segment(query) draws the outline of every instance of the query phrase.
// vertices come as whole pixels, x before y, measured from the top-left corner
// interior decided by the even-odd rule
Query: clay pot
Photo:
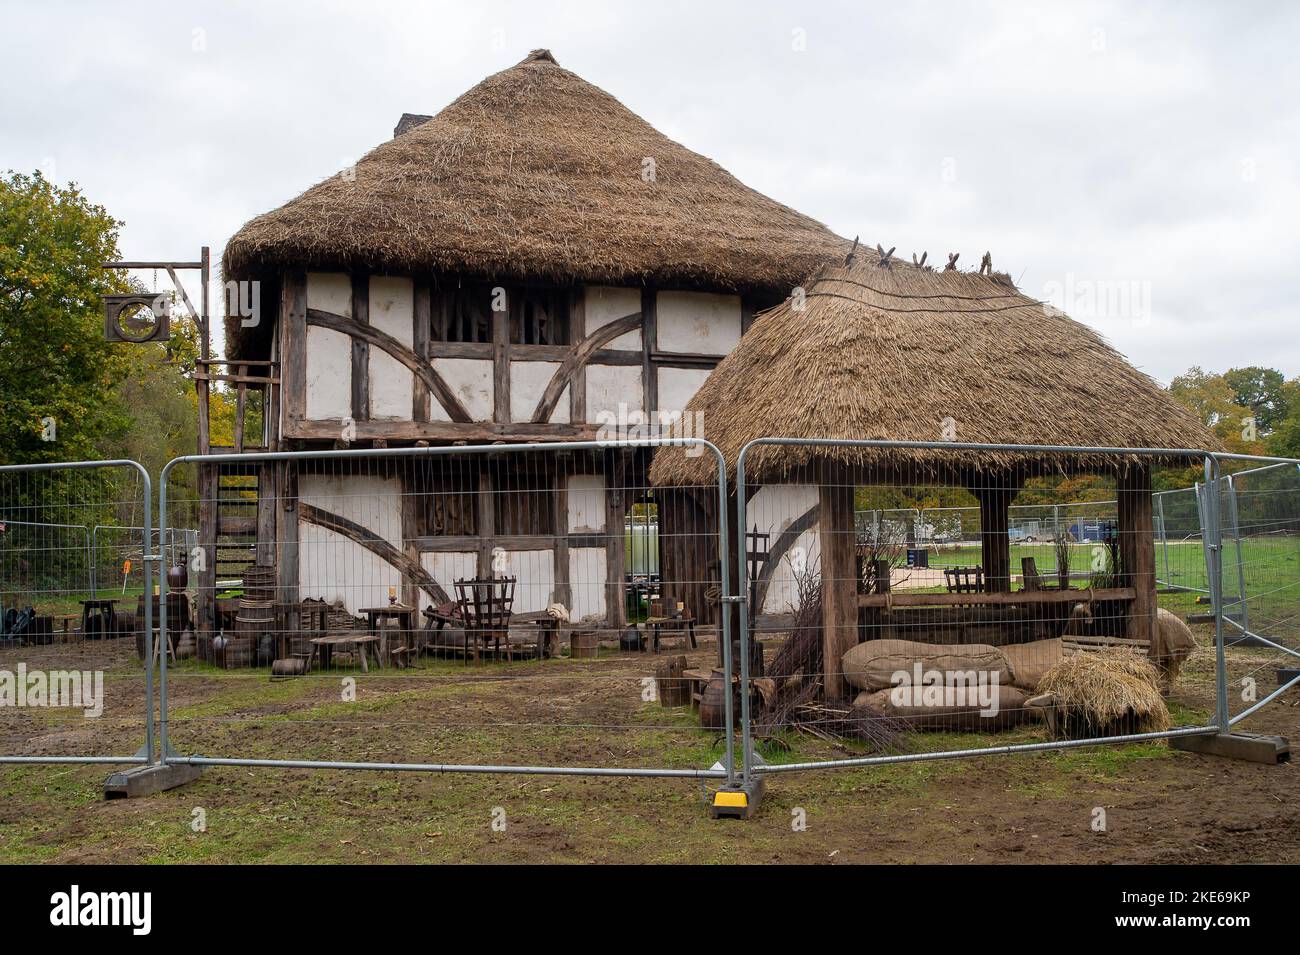
[[[700,720],[703,728],[719,730],[725,728],[726,686],[722,670],[714,668],[711,678],[705,686],[699,708]],[[738,709],[733,709],[733,714],[738,713]]]

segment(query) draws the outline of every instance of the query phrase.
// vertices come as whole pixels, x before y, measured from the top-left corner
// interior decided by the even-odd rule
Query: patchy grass
[[[1300,861],[1300,812],[1293,804],[1294,768],[1241,764],[1177,752],[1160,743],[772,774],[759,817],[745,823],[708,820],[705,808],[712,781],[214,767],[192,785],[141,800],[104,802],[100,795],[108,767],[0,766],[0,862],[292,863],[307,862],[701,862],[1206,861],[1204,846],[1215,846],[1213,861]],[[180,752],[272,758],[706,768],[723,757],[723,734],[701,730],[693,713],[644,700],[642,679],[654,668],[646,656],[610,654],[598,660],[465,666],[456,661],[427,660],[415,671],[343,672],[272,682],[264,671],[223,671],[187,661],[171,673],[173,743]],[[1202,722],[1213,709],[1213,651],[1203,646],[1188,662],[1170,711],[1178,725]],[[863,755],[864,748],[787,733],[757,744],[769,764]],[[1044,740],[1043,727],[1031,724],[998,734],[928,733],[908,738],[909,749],[933,752]],[[59,745],[113,752],[139,728],[113,730],[106,721],[72,721]],[[1269,710],[1258,731],[1295,730],[1297,708],[1280,705]],[[1234,649],[1228,652],[1234,673],[1260,671],[1269,655]],[[1099,836],[1089,825],[1094,807],[1107,806],[1110,830]],[[355,679],[356,701],[341,699],[344,678]],[[141,675],[122,666],[121,693]],[[503,833],[491,827],[498,809],[507,823]],[[705,663],[714,650],[696,651]]]

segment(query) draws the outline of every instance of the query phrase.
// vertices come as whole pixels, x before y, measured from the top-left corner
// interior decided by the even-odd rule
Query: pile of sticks
[[[834,743],[851,740],[867,743],[873,751],[885,752],[897,749],[898,734],[893,724],[867,709],[842,700],[824,699],[824,659],[821,622],[821,588],[819,575],[810,573],[804,576],[796,575],[799,602],[789,636],[773,657],[765,680],[757,681],[762,701],[756,720],[756,735],[770,739],[787,729]]]

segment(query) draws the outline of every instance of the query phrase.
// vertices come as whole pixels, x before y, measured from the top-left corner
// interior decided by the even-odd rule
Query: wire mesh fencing
[[[1269,463],[1240,456],[1218,456],[1221,477],[1209,484],[1215,492],[1201,494],[1219,516],[1221,544],[1218,595],[1225,643],[1232,649],[1226,660],[1226,703],[1234,723],[1258,712],[1293,685],[1300,666],[1300,462],[1276,459]]]
[[[745,771],[763,773],[1202,734],[1216,726],[1220,680],[1212,625],[1200,644],[1160,613],[1154,488],[1205,465],[1205,454],[1174,449],[1119,453],[1113,449],[959,445],[950,443],[840,442],[773,438],[754,441],[742,453],[737,482],[737,523],[745,529],[742,689]],[[890,526],[869,516],[913,511],[919,516]],[[936,539],[941,520],[949,533],[961,522],[961,543]]]
[[[152,671],[146,666],[155,618],[149,555],[141,554],[137,572],[118,590],[95,593],[94,581],[93,527],[133,519],[151,523],[151,483],[144,469],[129,460],[0,467],[0,762],[145,762],[152,752]]]
[[[197,526],[199,537],[184,566],[168,575],[167,628],[182,634],[168,663],[163,741],[176,761],[352,768],[675,776],[725,779],[736,718],[725,697],[705,692],[715,670],[729,672],[726,552],[717,546],[726,497],[715,461],[710,479],[689,487],[662,489],[648,483],[649,444],[574,443],[279,453],[178,459],[167,466],[160,522]],[[713,458],[717,451],[699,442],[686,450]]]

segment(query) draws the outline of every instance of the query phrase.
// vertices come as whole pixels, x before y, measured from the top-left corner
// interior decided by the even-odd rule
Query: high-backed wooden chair
[[[507,661],[512,659],[509,637],[509,625],[512,614],[513,598],[516,582],[514,577],[479,579],[462,579],[455,581],[457,600],[465,634],[466,663],[472,646],[475,662],[479,660],[479,645],[481,640],[485,649],[491,644],[498,657],[504,639]]]
[[[966,567],[952,568],[945,568],[944,573],[948,593],[982,593],[984,589],[984,571],[981,565],[971,568]]]

